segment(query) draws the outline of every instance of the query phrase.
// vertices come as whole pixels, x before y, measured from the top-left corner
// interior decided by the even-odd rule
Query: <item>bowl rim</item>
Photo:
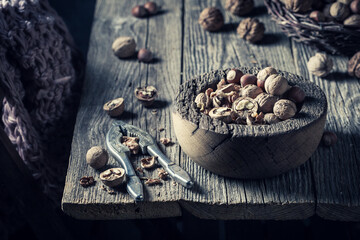
[[[305,101],[300,112],[295,115],[295,117],[281,122],[269,125],[250,125],[252,126],[231,123],[227,124],[220,120],[210,118],[209,116],[202,113],[197,109],[194,103],[196,95],[203,91],[207,88],[216,84],[220,79],[225,77],[227,72],[233,68],[227,68],[225,69],[213,70],[207,73],[200,74],[181,84],[176,95],[175,101],[175,113],[179,114],[181,118],[186,120],[198,126],[198,128],[218,134],[230,135],[233,137],[263,137],[276,136],[290,133],[305,128],[318,121],[327,114],[327,100],[325,94],[320,87],[306,79],[298,75],[283,71],[277,69],[278,73],[282,75],[288,79],[290,85],[296,85],[300,87],[305,91],[306,95]],[[245,74],[248,73],[256,75],[262,68],[254,67],[234,67],[240,70]],[[186,98],[191,103],[190,106],[185,106]],[[187,108],[187,113],[182,110]],[[190,117],[190,112],[193,117]]]

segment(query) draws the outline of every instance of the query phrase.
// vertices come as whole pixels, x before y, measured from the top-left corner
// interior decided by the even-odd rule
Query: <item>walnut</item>
[[[291,88],[288,84],[288,83],[287,79],[279,74],[273,74],[268,77],[265,83],[265,91],[270,94],[273,95],[280,96],[284,94],[285,92]]]
[[[205,93],[200,93],[200,95],[199,93],[195,99],[195,101],[196,107],[200,109],[200,112],[204,112],[206,104],[206,97]]]
[[[260,125],[264,124],[264,113],[260,112],[258,115],[258,113],[252,114],[247,115],[246,121],[247,125]]]
[[[354,27],[359,28],[360,26],[360,15],[358,14],[354,14],[350,16],[344,20],[343,24],[346,26],[350,27]]]
[[[209,116],[214,119],[220,120],[226,123],[228,123],[232,122],[235,118],[234,112],[231,108],[225,107],[217,107],[212,109],[211,109],[209,113]]]
[[[111,168],[101,173],[100,174],[100,178],[105,185],[109,187],[115,187],[125,182],[126,180],[126,178],[125,169],[121,168]]]
[[[136,98],[146,107],[150,106],[154,103],[155,99],[157,96],[157,90],[155,87],[151,86],[147,86],[145,87],[139,87],[135,89],[134,93]]]
[[[108,154],[106,150],[99,146],[94,146],[89,149],[86,154],[86,161],[92,168],[97,169],[101,168],[107,164],[108,160]]]
[[[154,185],[158,185],[162,184],[161,180],[159,179],[147,179],[145,182],[145,184],[150,186]]]
[[[205,8],[200,14],[198,21],[199,23],[205,30],[210,31],[217,31],[221,29],[223,27],[224,23],[224,18],[221,12],[218,8],[214,7],[207,7],[209,8]]]
[[[263,90],[259,87],[255,85],[251,84],[250,84],[248,85],[247,85],[242,89],[241,94],[244,97],[256,98],[259,94],[263,93]]]
[[[159,171],[158,169],[158,174],[159,178],[163,180],[167,180],[169,177],[168,171],[167,173],[164,169],[160,169]]]
[[[91,186],[95,184],[94,178],[91,176],[85,176],[79,179],[81,180],[79,181],[80,185],[86,188],[87,187]]]
[[[264,119],[263,119],[265,123],[271,125],[269,124],[274,124],[280,122],[281,120],[273,113],[268,113],[264,115]]]
[[[284,99],[280,99],[282,100],[277,101],[274,106],[273,111],[276,116],[282,120],[286,120],[296,115],[297,109],[295,103],[289,100]]]
[[[360,78],[360,51],[359,51],[349,60],[347,69],[350,76],[356,76],[354,77]]]
[[[163,145],[167,146],[171,144],[172,142],[171,143],[171,138],[160,138],[160,141]]]
[[[112,47],[114,53],[117,57],[122,58],[127,58],[132,56],[135,54],[136,46],[135,40],[131,37],[119,37],[113,42]]]
[[[258,105],[256,101],[254,99],[247,97],[241,97],[237,99],[236,99],[232,106],[233,109],[236,114],[235,115],[235,122],[241,124],[247,124],[247,119],[248,115],[257,114],[258,109]]]
[[[108,113],[109,116],[113,117],[117,117],[121,115],[124,111],[125,107],[124,100],[123,98],[118,98],[111,100],[104,104],[103,109],[104,111]]]
[[[141,167],[145,169],[149,169],[154,167],[155,165],[155,161],[156,157],[154,156],[150,157],[143,158],[139,161],[141,161]]]
[[[122,144],[128,147],[131,153],[135,155],[138,154],[140,147],[138,141],[139,143],[139,139],[138,137],[134,137],[122,136],[121,140]]]
[[[233,14],[239,16],[245,15],[251,12],[254,7],[254,1],[252,0],[227,0],[225,5],[225,9],[229,11]]]
[[[265,89],[264,86],[266,80],[269,76],[273,74],[277,74],[277,70],[272,67],[266,67],[258,72],[257,77],[257,86],[263,89]]]
[[[342,21],[350,15],[350,10],[348,5],[338,2],[336,2],[332,4],[330,8],[330,15],[334,18],[339,21]]]
[[[311,57],[308,62],[307,65],[309,72],[314,75],[320,77],[324,77],[328,75],[332,69],[333,65],[333,61],[325,54],[321,53],[316,53],[315,56]]]
[[[263,23],[259,22],[259,20],[255,18],[247,18],[243,20],[242,20],[239,25],[237,29],[237,33],[239,34],[241,38],[245,39],[250,42],[253,43],[260,41],[263,38],[265,30],[265,27]]]
[[[286,7],[289,10],[293,12],[305,12],[311,9],[311,8],[313,1],[314,0],[287,0],[283,1]]]
[[[269,113],[273,111],[274,104],[278,101],[278,97],[271,95],[270,95],[266,93],[260,93],[255,99],[255,101],[257,101],[259,107],[259,111],[265,113]]]

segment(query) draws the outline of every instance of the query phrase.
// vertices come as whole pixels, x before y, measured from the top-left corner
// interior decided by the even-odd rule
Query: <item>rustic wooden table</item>
[[[89,49],[86,76],[72,144],[72,149],[62,203],[63,212],[80,219],[120,219],[153,218],[180,216],[182,207],[196,216],[209,219],[303,219],[316,214],[326,219],[360,221],[360,81],[346,75],[347,57],[334,57],[334,71],[328,78],[322,79],[309,75],[305,63],[316,51],[305,45],[292,41],[280,32],[279,28],[270,18],[262,1],[256,0],[256,8],[252,15],[257,17],[266,25],[266,34],[264,40],[256,45],[250,44],[237,37],[236,26],[242,18],[236,17],[224,11],[226,24],[222,32],[211,33],[203,31],[197,21],[199,14],[204,7],[217,6],[223,9],[223,1],[157,0],[164,9],[160,14],[146,19],[138,19],[131,16],[130,11],[133,6],[144,1],[132,1],[98,0],[97,2]],[[212,174],[195,164],[182,152],[181,148],[176,142],[171,116],[173,100],[179,85],[191,77],[211,70],[236,66],[270,66],[304,76],[319,85],[327,96],[329,105],[326,129],[337,133],[339,141],[333,148],[320,147],[306,164],[290,172],[277,177],[259,180],[241,180],[226,178]],[[169,137],[175,140],[175,145],[161,149],[171,159],[187,170],[195,181],[195,188],[188,190],[167,180],[162,186],[144,186],[145,202],[137,203],[122,189],[111,195],[100,188],[99,173],[87,166],[85,156],[87,149],[94,145],[105,146],[105,135],[113,120],[102,111],[102,104],[115,97],[124,97],[126,101],[126,113],[120,118],[150,132],[158,141],[160,137]],[[133,36],[136,40],[138,48],[145,47],[150,49],[156,54],[156,61],[151,64],[139,63],[136,59],[120,60],[113,55],[111,48],[112,41],[119,36]],[[152,109],[145,109],[133,96],[134,88],[147,84],[156,86],[160,93],[159,100]],[[94,175],[97,182],[94,187],[84,188],[79,185],[79,178],[85,175]],[[133,159],[135,167],[139,165],[139,157]],[[155,177],[158,173],[154,171],[146,174]],[[112,157],[109,163],[117,165]]]

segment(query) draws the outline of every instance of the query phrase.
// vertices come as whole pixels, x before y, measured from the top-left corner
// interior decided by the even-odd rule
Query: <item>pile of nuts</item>
[[[240,37],[252,43],[258,42],[263,39],[265,30],[265,26],[258,19],[249,17],[242,20],[238,26],[237,31]],[[214,31],[219,31],[224,25],[224,18],[222,13],[219,8],[213,7],[208,7],[203,10],[200,14],[198,21],[203,28],[205,30],[213,32]],[[225,5],[225,9],[229,11],[233,14],[238,16],[242,16],[248,14],[253,10],[254,6],[254,0],[227,0]]]
[[[360,0],[315,0],[317,1],[309,0],[281,0],[284,4],[286,8],[293,12],[300,13],[311,11],[309,14],[310,18],[317,22],[335,21],[341,23],[345,26],[358,28],[360,25]]]
[[[290,86],[287,80],[272,67],[268,67],[259,71],[257,75],[245,74],[238,69],[232,69],[227,73],[226,78],[221,80],[217,85],[216,90],[209,88],[196,96],[195,101],[196,107],[203,113],[214,119],[222,120],[226,123],[232,123],[248,125],[273,124],[294,117],[296,113],[300,111],[302,105],[305,99],[305,93],[299,86]]]

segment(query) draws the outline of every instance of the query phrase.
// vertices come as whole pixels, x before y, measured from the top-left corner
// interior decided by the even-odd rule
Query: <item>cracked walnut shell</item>
[[[223,27],[224,23],[224,18],[221,12],[218,8],[214,7],[207,7],[209,8],[205,8],[200,14],[198,21],[199,23],[203,28],[204,29],[208,31],[217,31],[221,29]]]
[[[264,24],[257,19],[255,18],[247,18],[243,20],[242,20],[239,25],[237,29],[237,33],[241,36],[240,37],[252,43],[258,42],[259,41],[263,38],[265,30],[265,28]]]
[[[104,104],[103,109],[104,111],[108,113],[109,116],[113,117],[117,117],[121,115],[124,111],[125,107],[124,100],[123,98],[118,98],[111,100]]]
[[[126,181],[126,177],[125,170],[122,168],[111,168],[101,173],[100,174],[100,178],[101,180],[106,186],[111,187],[115,187],[125,182]]]

